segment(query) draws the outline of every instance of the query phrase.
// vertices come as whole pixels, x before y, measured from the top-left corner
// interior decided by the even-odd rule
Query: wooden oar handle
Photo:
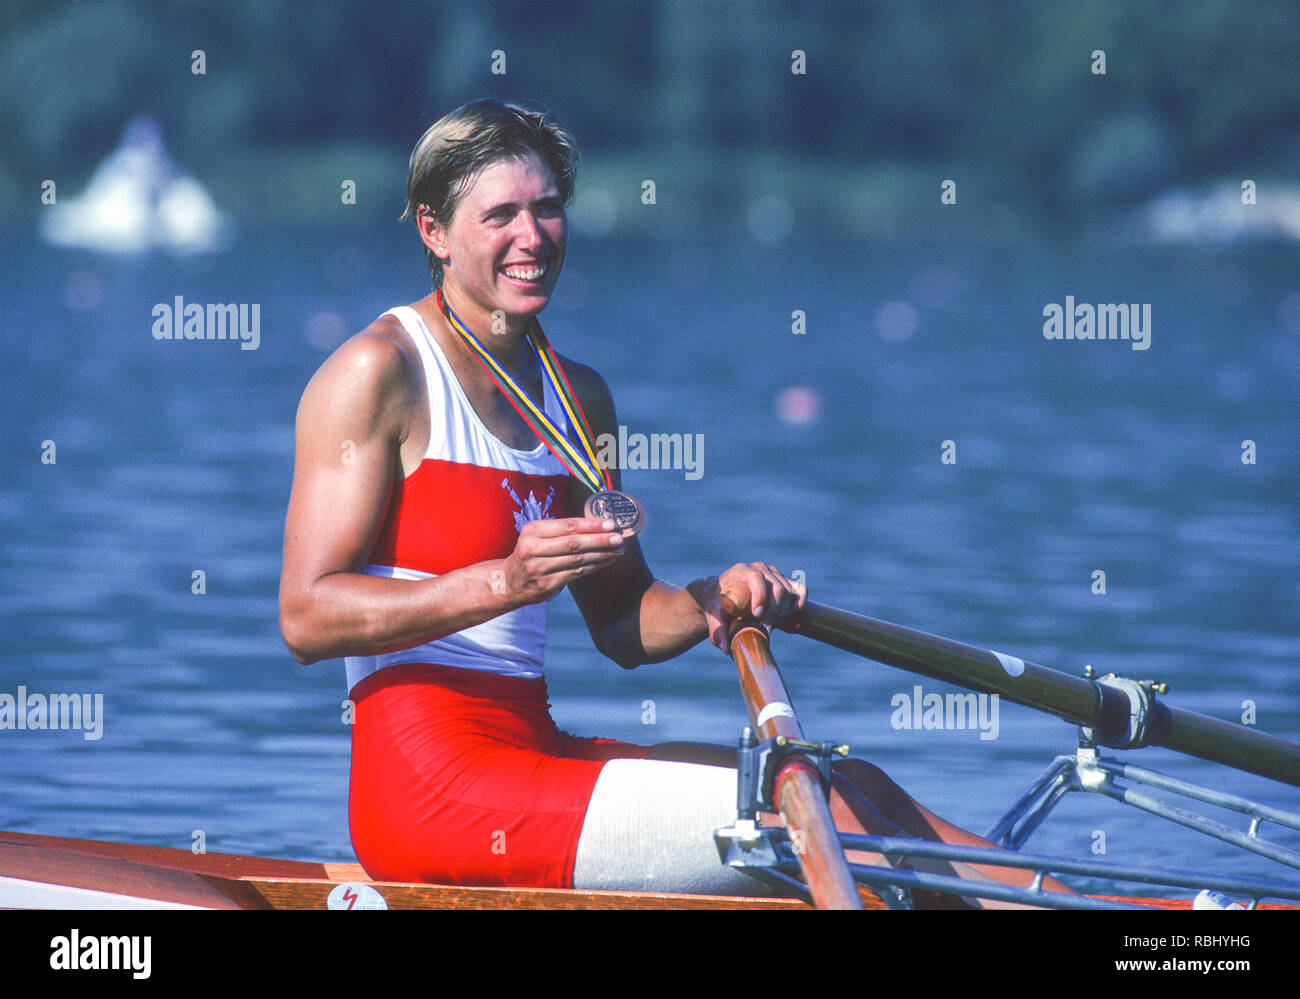
[[[775,783],[775,802],[794,844],[796,857],[817,908],[862,909],[861,899],[845,858],[827,800],[814,764],[802,755],[790,755],[780,764]],[[771,654],[766,630],[755,623],[750,613],[750,594],[745,586],[724,595],[724,604],[733,618],[731,648],[746,709],[760,739],[781,737],[802,741],[803,736],[781,674]]]
[[[729,584],[727,588],[721,591],[721,599],[722,607],[727,616],[733,619],[733,627],[741,622],[752,620],[752,593],[745,583],[737,581]],[[803,613],[791,615],[776,624],[777,628],[790,632],[798,632],[802,630],[806,608]]]
[[[731,618],[750,618],[751,600],[751,595],[747,586],[742,583],[733,583],[721,592],[721,601],[724,612]]]

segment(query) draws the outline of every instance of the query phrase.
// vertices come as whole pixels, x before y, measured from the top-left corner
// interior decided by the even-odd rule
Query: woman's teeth
[[[537,281],[546,273],[546,263],[533,265],[518,265],[505,268],[504,272],[509,278],[525,281]]]

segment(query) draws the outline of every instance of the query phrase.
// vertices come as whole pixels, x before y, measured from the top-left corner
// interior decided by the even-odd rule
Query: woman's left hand
[[[722,594],[729,591],[735,596],[749,593],[748,613],[770,628],[803,609],[807,598],[806,586],[789,578],[768,563],[737,563],[720,576],[704,580],[695,594],[707,621],[710,640],[721,650],[729,653],[728,631],[731,618],[723,608]]]

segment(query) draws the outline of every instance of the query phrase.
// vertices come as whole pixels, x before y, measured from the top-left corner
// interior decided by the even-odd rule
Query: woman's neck
[[[453,320],[458,320],[500,364],[517,377],[531,371],[532,352],[526,343],[527,334],[533,320],[532,316],[508,316],[500,312],[490,312],[465,297],[460,296],[455,289],[442,288],[440,297],[435,294],[435,308],[441,312],[439,317],[455,340],[462,341]],[[469,346],[461,343],[465,350],[470,351]]]

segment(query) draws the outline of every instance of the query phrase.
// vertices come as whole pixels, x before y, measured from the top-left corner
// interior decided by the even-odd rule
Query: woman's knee
[[[685,762],[711,766],[736,768],[736,748],[710,744],[687,742],[669,742],[656,744],[651,750],[649,759],[670,762]]]
[[[871,800],[876,801],[888,800],[904,793],[900,787],[880,768],[863,760],[852,758],[835,763],[833,768],[836,775],[848,781]]]

